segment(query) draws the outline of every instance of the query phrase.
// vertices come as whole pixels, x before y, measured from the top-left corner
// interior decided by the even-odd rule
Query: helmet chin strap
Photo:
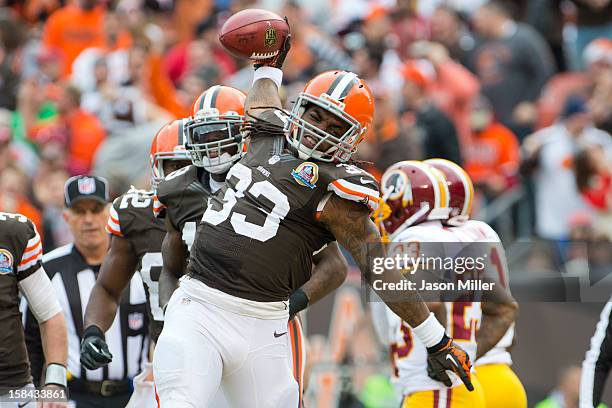
[[[202,157],[203,168],[210,173],[215,174],[220,174],[224,173],[230,169],[234,163],[230,154],[224,151],[220,156],[212,159],[207,156]]]

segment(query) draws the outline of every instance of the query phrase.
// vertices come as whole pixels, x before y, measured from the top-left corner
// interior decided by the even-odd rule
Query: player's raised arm
[[[245,105],[245,112],[247,117],[259,117],[265,110],[282,108],[279,91],[282,81],[282,66],[291,46],[291,37],[289,25],[287,18],[282,19],[276,14],[262,10],[253,9],[240,12],[235,14],[226,21],[221,29],[219,40],[229,52],[238,57],[249,59],[254,62],[255,69],[252,88],[249,92]]]
[[[415,334],[423,343],[427,347],[430,376],[448,386],[453,385],[446,370],[454,372],[458,375],[470,391],[474,390],[471,380],[470,370],[471,364],[465,351],[454,345],[451,339],[445,334],[444,327],[438,322],[422,300],[417,291],[406,290],[401,293],[402,302],[396,300],[397,292],[391,293],[385,290],[378,290],[372,286],[379,296],[392,310],[412,327]],[[386,256],[381,241],[380,233],[369,217],[368,209],[363,204],[346,200],[334,195],[332,195],[321,213],[320,220],[324,223],[340,244],[344,246],[351,254],[357,263],[368,284],[372,285],[374,274],[370,260],[376,258],[382,259]],[[383,282],[390,284],[400,283],[403,279],[399,271],[394,269],[386,269],[380,274],[376,274],[377,278]]]

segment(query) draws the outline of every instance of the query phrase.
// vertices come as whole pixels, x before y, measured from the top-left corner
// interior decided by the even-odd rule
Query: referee
[[[99,177],[75,176],[66,181],[64,192],[65,204],[64,217],[74,237],[74,242],[43,255],[43,265],[50,278],[65,316],[68,330],[68,385],[71,399],[76,403],[76,408],[111,408],[124,407],[129,400],[132,390],[131,380],[139,371],[146,358],[148,349],[146,302],[145,290],[139,274],[135,274],[121,298],[119,310],[112,325],[106,333],[106,341],[114,356],[110,365],[94,370],[86,370],[80,363],[80,344],[83,334],[83,316],[101,264],[108,250],[110,239],[105,230],[109,206],[107,181]],[[36,323],[28,317],[26,325],[27,336],[30,340],[29,349],[33,373],[38,372],[43,363],[42,350]]]
[[[595,333],[591,339],[590,346],[582,365],[582,372],[580,388],[579,408],[594,408],[600,405],[606,381],[612,366],[612,298],[606,304],[600,315],[600,319],[596,327]]]

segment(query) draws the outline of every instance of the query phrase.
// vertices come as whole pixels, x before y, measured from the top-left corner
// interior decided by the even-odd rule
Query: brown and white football
[[[246,9],[232,15],[223,25],[220,30],[219,39],[222,45],[232,54],[237,57],[253,60],[262,60],[271,58],[277,55],[286,37],[289,33],[289,26],[282,17],[270,11],[259,9]]]

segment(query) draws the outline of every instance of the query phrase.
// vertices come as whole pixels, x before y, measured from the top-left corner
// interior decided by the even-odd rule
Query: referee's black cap
[[[108,180],[97,176],[77,175],[70,178],[66,181],[64,188],[64,203],[66,208],[70,208],[77,202],[84,199],[92,199],[105,204],[109,202]]]

